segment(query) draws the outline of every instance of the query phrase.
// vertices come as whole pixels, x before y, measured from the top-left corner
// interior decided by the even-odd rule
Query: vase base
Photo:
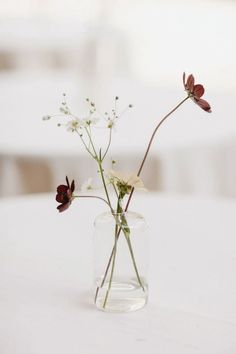
[[[146,305],[147,301],[147,287],[144,286],[144,289],[134,282],[113,282],[110,290],[108,296],[107,295],[108,288],[109,283],[108,282],[103,285],[103,287],[99,289],[98,295],[96,301],[96,307],[100,310],[107,312],[114,312],[118,313],[136,311],[142,308]],[[106,296],[107,296],[107,300],[105,300]]]

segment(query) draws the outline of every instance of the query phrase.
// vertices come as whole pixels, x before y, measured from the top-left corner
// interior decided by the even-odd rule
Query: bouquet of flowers
[[[203,85],[199,84],[195,84],[195,80],[193,74],[186,77],[184,72],[183,77],[183,83],[186,95],[175,107],[158,122],[147,145],[146,149],[136,173],[124,172],[115,169],[115,160],[112,161],[112,169],[106,170],[104,166],[111,146],[113,131],[120,117],[127,109],[132,108],[131,104],[121,113],[118,112],[117,105],[119,97],[115,97],[115,104],[110,114],[109,112],[100,115],[94,102],[87,98],[88,108],[88,113],[86,117],[82,118],[73,114],[68,106],[65,93],[63,99],[60,109],[60,114],[55,116],[45,116],[42,120],[48,120],[54,117],[63,117],[63,121],[57,123],[58,126],[64,126],[68,131],[78,135],[82,145],[88,154],[95,162],[101,182],[104,195],[81,195],[75,193],[75,183],[73,179],[71,183],[66,176],[66,184],[62,184],[57,187],[56,201],[60,204],[56,207],[60,213],[68,209],[74,200],[78,198],[96,198],[105,203],[115,221],[114,238],[114,242],[109,259],[102,275],[100,284],[97,285],[95,293],[95,304],[100,290],[107,283],[106,289],[102,303],[102,309],[106,308],[112,286],[118,242],[121,235],[124,235],[132,261],[134,272],[139,288],[145,291],[145,286],[139,273],[132,245],[130,227],[126,216],[133,194],[136,189],[145,189],[140,176],[149,153],[154,138],[158,130],[168,117],[170,117],[180,106],[190,98],[195,103],[206,112],[211,112],[211,108],[208,102],[203,99],[204,89]],[[105,127],[107,132],[105,136],[106,142],[103,147],[97,147],[94,137],[94,133],[97,127]],[[84,185],[82,189],[92,189],[92,181],[88,180]],[[111,193],[116,196],[115,206],[112,202]],[[106,281],[110,269],[110,273],[109,282]]]

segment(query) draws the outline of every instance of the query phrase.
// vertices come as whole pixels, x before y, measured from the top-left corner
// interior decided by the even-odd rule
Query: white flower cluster
[[[86,118],[82,119],[74,118],[70,120],[69,120],[66,125],[67,131],[72,132],[78,131],[80,129],[84,129],[82,128],[88,127],[92,125],[96,125],[98,123],[99,119],[100,118]]]
[[[97,126],[98,123],[102,121],[101,128],[107,128],[110,130],[114,129],[121,115],[123,115],[127,109],[132,107],[131,104],[120,113],[117,112],[117,102],[119,98],[117,95],[115,98],[115,105],[114,109],[112,109],[111,113],[106,112],[102,114],[97,111],[95,103],[88,98],[86,100],[89,106],[89,110],[87,116],[84,118],[79,118],[72,114],[70,110],[66,101],[66,95],[67,94],[63,93],[63,100],[59,109],[61,114],[56,115],[52,116],[51,115],[47,115],[42,118],[45,121],[51,119],[52,117],[63,116],[67,116],[67,120],[69,118],[65,124],[60,122],[56,125],[60,126],[65,126],[67,131],[72,133],[77,132],[83,133],[82,132],[84,128],[89,128]]]

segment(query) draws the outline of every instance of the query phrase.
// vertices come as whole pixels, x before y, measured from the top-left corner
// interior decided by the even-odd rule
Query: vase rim
[[[129,222],[137,220],[139,220],[139,222],[146,223],[145,219],[142,214],[132,211],[128,211],[121,213],[111,213],[111,211],[108,211],[101,213],[95,217],[94,224],[95,225],[99,223],[114,221],[113,220],[114,217],[118,217],[122,215],[125,215],[129,220]]]
[[[98,215],[98,216],[101,215],[105,214],[116,215],[134,215],[141,216],[143,217],[141,213],[131,210],[130,212],[130,210],[122,212],[123,213],[118,213],[114,212],[113,214],[110,210],[103,212]]]

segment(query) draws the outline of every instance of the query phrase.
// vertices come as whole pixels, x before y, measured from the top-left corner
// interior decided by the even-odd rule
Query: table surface
[[[43,195],[4,199],[0,200],[1,229],[0,236],[0,354],[47,354],[82,353],[89,354],[130,352],[134,353],[201,354],[236,354],[236,285],[235,280],[236,258],[235,221],[236,202],[228,200],[207,200],[184,197],[159,195],[148,193],[134,196],[131,209],[136,210],[144,214],[150,226],[150,269],[149,273],[150,297],[148,305],[143,309],[134,313],[118,314],[103,313],[94,307],[90,290],[92,273],[92,222],[96,214],[103,210],[103,206],[95,200],[91,209],[91,200],[77,200],[69,210],[62,214],[56,213],[54,195]]]

